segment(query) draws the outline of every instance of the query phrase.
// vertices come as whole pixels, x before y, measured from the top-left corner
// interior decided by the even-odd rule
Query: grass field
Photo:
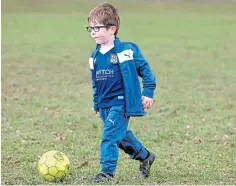
[[[139,163],[131,160],[121,151],[116,178],[109,184],[236,184],[236,51],[236,3],[187,3],[157,3],[153,1],[129,1],[110,1],[120,8],[121,16],[121,24],[119,36],[122,40],[134,42],[138,44],[152,67],[158,81],[158,87],[156,91],[155,104],[145,118],[133,118],[129,126],[144,144],[148,148],[155,152],[159,157],[153,166],[150,178],[143,180],[134,179],[138,172]],[[2,100],[1,149],[2,153],[1,166],[1,174],[2,184],[22,184],[26,185],[49,184],[40,178],[36,169],[39,158],[43,153],[52,149],[62,151],[69,156],[71,163],[71,173],[63,184],[91,184],[88,179],[99,171],[99,145],[102,132],[102,124],[99,117],[93,115],[92,104],[92,94],[88,61],[88,56],[94,47],[94,43],[85,29],[87,16],[90,9],[100,1],[57,0],[2,0]]]

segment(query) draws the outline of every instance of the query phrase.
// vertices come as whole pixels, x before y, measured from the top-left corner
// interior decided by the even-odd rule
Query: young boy
[[[139,178],[145,178],[149,176],[151,166],[155,159],[155,154],[148,151],[128,128],[128,125],[130,117],[145,115],[144,109],[150,108],[153,103],[153,97],[156,86],[156,82],[155,77],[151,70],[149,65],[141,53],[137,45],[129,42],[122,42],[116,37],[119,29],[120,21],[118,10],[113,6],[107,3],[104,3],[93,8],[88,17],[88,25],[87,30],[96,43],[96,48],[89,58],[89,64],[92,75],[93,98],[95,114],[99,112],[103,122],[103,134],[100,146],[100,163],[103,171],[90,179],[94,182],[105,182],[111,180],[114,176],[118,158],[119,148],[130,155],[130,158],[140,161]],[[138,76],[142,77],[143,87],[143,91],[141,92]]]

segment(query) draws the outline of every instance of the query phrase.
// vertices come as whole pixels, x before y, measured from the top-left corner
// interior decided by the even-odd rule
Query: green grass
[[[119,33],[119,37],[123,40],[133,41],[139,45],[157,77],[158,87],[156,91],[155,104],[146,117],[142,118],[135,118],[131,120],[130,127],[147,148],[156,153],[159,157],[152,168],[151,177],[145,180],[134,179],[138,172],[139,163],[131,160],[121,151],[115,180],[111,184],[236,184],[236,62],[236,4],[224,3],[161,3],[137,1],[108,1],[118,6],[121,12],[121,25]],[[2,142],[1,178],[3,184],[13,185],[22,184],[48,184],[39,177],[36,169],[39,158],[43,153],[49,150],[58,150],[67,154],[71,162],[71,174],[63,184],[91,184],[88,179],[99,171],[99,145],[102,132],[102,124],[100,118],[92,115],[92,92],[90,82],[90,74],[88,64],[88,56],[94,47],[94,43],[85,29],[87,16],[90,9],[100,1],[78,1],[48,0],[32,1],[2,0]],[[66,139],[62,141],[56,140],[58,136],[62,136]]]

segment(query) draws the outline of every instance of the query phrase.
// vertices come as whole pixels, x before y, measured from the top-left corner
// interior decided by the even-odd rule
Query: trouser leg
[[[105,110],[101,108],[101,116],[104,122],[103,129],[103,135],[102,140],[100,146],[100,161],[102,169],[102,173],[103,172],[110,174],[114,174],[117,164],[118,157],[119,153],[118,144],[117,146],[118,141],[119,141],[125,137],[127,129],[129,119],[126,118],[124,114],[124,106],[114,106],[109,109]]]
[[[142,144],[136,137],[131,130],[127,130],[126,133],[125,138],[118,142],[118,147],[128,154],[129,154],[131,159],[139,160],[143,161],[142,160],[146,159],[148,155],[148,151],[146,149]]]

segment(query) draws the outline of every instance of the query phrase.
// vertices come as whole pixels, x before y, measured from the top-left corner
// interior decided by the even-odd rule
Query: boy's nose
[[[91,36],[94,35],[95,35],[95,31],[93,30],[91,30]]]

